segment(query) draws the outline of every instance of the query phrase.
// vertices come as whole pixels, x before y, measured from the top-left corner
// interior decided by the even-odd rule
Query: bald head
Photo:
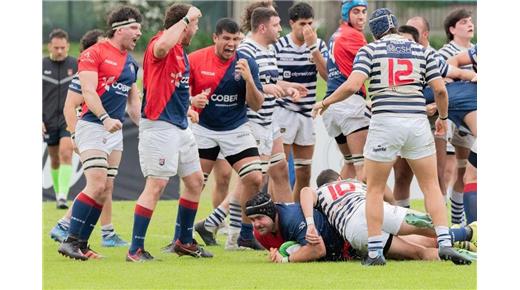
[[[429,47],[429,33],[430,29],[428,21],[423,17],[419,16],[416,16],[409,19],[406,24],[407,25],[414,27],[418,30],[419,34],[419,43],[425,47]]]

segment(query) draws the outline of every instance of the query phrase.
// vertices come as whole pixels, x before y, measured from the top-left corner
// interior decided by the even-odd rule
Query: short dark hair
[[[299,2],[294,4],[288,9],[289,19],[293,21],[294,22],[300,19],[307,19],[314,18],[314,12],[313,7],[309,4],[305,2]]]
[[[124,5],[114,9],[108,14],[107,20],[108,30],[106,34],[109,38],[113,37],[115,33],[115,29],[112,29],[112,24],[118,22],[124,21],[132,18],[136,20],[137,24],[142,22],[142,16],[140,12],[137,8],[128,5]]]
[[[262,23],[263,24],[264,24],[269,21],[271,17],[279,16],[277,12],[271,9],[262,7],[259,7],[254,10],[251,16],[251,29],[254,33]]]
[[[104,37],[104,33],[105,34],[102,30],[98,29],[94,29],[89,31],[88,31],[81,37],[80,42],[80,52],[84,51],[85,50],[91,46],[97,43],[99,37]]]
[[[267,1],[256,1],[258,2],[254,2],[249,5],[244,9],[244,13],[241,20],[242,21],[241,26],[240,28],[243,33],[248,33],[251,29],[251,17],[253,12],[256,8],[263,7],[268,8],[272,5]],[[276,7],[274,3],[273,1],[273,7]]]
[[[458,21],[465,18],[471,17],[471,12],[467,10],[462,8],[454,11],[449,14],[444,21],[444,28],[448,42],[452,40],[453,40],[454,36],[453,35],[450,31],[450,28],[455,26]]]
[[[318,187],[322,186],[323,185],[337,180],[340,175],[340,174],[335,171],[331,169],[325,169],[327,170],[323,170],[318,176],[316,180],[316,183]]]
[[[65,39],[67,42],[69,39],[69,37],[67,32],[62,29],[58,28],[54,29],[53,29],[49,35],[49,42],[53,40],[52,39],[56,38]]]
[[[232,19],[228,18],[222,18],[217,21],[216,25],[215,34],[218,35],[222,34],[224,31],[233,34],[240,32],[239,27],[237,22]]]
[[[164,29],[168,29],[169,28],[181,20],[187,13],[192,6],[192,5],[185,3],[175,3],[167,8],[164,19],[164,26],[163,24]]]
[[[409,25],[402,25],[398,28],[398,32],[401,33],[406,33],[411,34],[413,38],[416,43],[419,43],[419,34],[418,30],[414,27]]]

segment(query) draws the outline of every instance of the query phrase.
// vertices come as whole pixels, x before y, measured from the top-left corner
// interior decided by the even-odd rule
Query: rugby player
[[[93,45],[81,53],[78,62],[78,68],[82,94],[85,102],[82,111],[82,115],[75,128],[75,143],[81,158],[86,179],[86,185],[82,192],[78,194],[72,206],[71,220],[67,238],[61,243],[58,252],[67,257],[86,261],[90,255],[98,255],[88,247],[88,240],[100,216],[105,201],[110,190],[106,190],[108,174],[115,175],[113,171],[108,170],[110,154],[115,151],[121,152],[123,148],[122,122],[125,112],[125,104],[128,103],[128,111],[133,122],[138,123],[140,117],[138,113],[141,103],[136,83],[137,77],[138,64],[128,52],[134,49],[137,41],[141,35],[140,31],[142,18],[141,13],[136,8],[129,6],[123,6],[112,11],[108,16],[107,23],[111,29],[107,34],[108,40]]]
[[[164,20],[164,30],[159,31],[150,41],[146,49],[143,64],[144,71],[143,84],[144,91],[141,121],[139,127],[139,153],[141,169],[146,179],[145,187],[136,202],[131,246],[126,256],[126,262],[146,262],[154,259],[150,253],[145,250],[144,243],[147,229],[156,205],[170,178],[177,174],[182,178],[185,187],[179,199],[177,222],[176,229],[179,233],[173,249],[179,256],[188,255],[195,257],[213,257],[193,240],[193,225],[204,181],[199,159],[196,141],[188,125],[187,115],[189,104],[189,81],[190,67],[183,47],[187,46],[198,29],[198,21],[202,14],[199,9],[189,4],[178,3],[170,5],[166,10]]]
[[[371,100],[373,101],[369,132],[364,150],[367,179],[366,212],[368,231],[368,255],[362,263],[366,265],[386,265],[383,253],[384,237],[380,231],[383,220],[383,195],[389,174],[398,153],[407,160],[414,173],[425,196],[426,209],[432,218],[439,246],[439,258],[449,259],[458,264],[464,264],[470,261],[458,256],[452,246],[448,226],[446,211],[438,182],[435,158],[435,150],[433,138],[426,115],[425,102],[422,90],[424,80],[433,88],[440,118],[436,121],[436,134],[445,134],[448,104],[447,93],[433,53],[397,34],[398,20],[387,8],[380,8],[373,12],[369,21],[370,29],[376,41],[359,50],[354,63],[353,71],[348,80],[344,83],[328,98],[316,104],[313,109],[318,113],[333,104],[349,97],[361,88],[365,80],[370,79]],[[374,67],[381,68],[375,71]]]

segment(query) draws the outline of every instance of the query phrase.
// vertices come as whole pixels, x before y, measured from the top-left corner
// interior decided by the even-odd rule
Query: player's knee
[[[204,184],[204,179],[203,174],[200,174],[200,176],[198,175],[193,177],[189,179],[184,181],[185,186],[187,191],[194,194],[200,194],[201,190],[202,191]]]
[[[245,164],[239,169],[238,174],[244,184],[257,186],[259,187],[262,182],[262,162],[259,160],[255,160],[253,161]]]
[[[60,163],[65,164],[71,164],[72,158],[72,151],[67,151],[63,150],[61,151],[60,152],[59,157]]]
[[[287,162],[285,158],[285,153],[277,153],[272,155],[270,160],[269,171],[274,174],[282,174],[288,175],[288,169]]]

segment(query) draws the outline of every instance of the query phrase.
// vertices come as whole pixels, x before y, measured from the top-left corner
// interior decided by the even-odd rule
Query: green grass
[[[365,268],[357,261],[351,262],[290,264],[273,264],[267,261],[267,252],[244,251],[236,252],[225,252],[222,246],[207,247],[216,256],[212,259],[197,259],[161,253],[160,248],[168,243],[172,236],[174,219],[176,215],[177,201],[160,201],[154,214],[147,234],[146,247],[155,257],[162,260],[143,264],[128,263],[124,260],[126,249],[120,248],[100,248],[100,230],[97,226],[91,237],[92,247],[107,257],[102,260],[82,262],[67,259],[57,253],[58,244],[48,237],[48,232],[65,212],[56,210],[54,202],[43,202],[43,289],[189,289],[320,289],[345,288],[352,289],[476,289],[476,263],[470,266],[456,266],[449,262],[403,262],[389,261],[386,267]],[[120,201],[113,204],[113,223],[118,233],[128,240],[131,234],[135,201]],[[211,204],[209,196],[206,192],[201,201],[196,220],[201,219],[209,213]],[[422,201],[414,201],[413,208],[423,209]],[[225,236],[218,235],[218,240],[221,245],[225,242]]]

